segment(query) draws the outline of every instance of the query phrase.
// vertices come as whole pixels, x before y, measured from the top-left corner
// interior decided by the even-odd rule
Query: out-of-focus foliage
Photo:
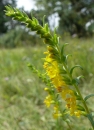
[[[55,0],[45,0],[43,1],[39,0],[35,0],[36,4],[38,9],[42,9],[46,15],[47,16],[49,16],[53,14],[57,13],[59,18],[60,18],[59,23],[59,31],[60,33],[64,33],[64,31],[70,32],[71,35],[76,34],[80,37],[81,37],[81,36],[92,35],[94,30],[94,0],[57,0],[59,1]],[[89,25],[87,28],[86,25],[88,22],[89,24]]]
[[[27,30],[19,26],[15,27],[17,28],[11,30],[5,34],[1,35],[0,38],[0,47],[3,48],[12,48],[26,46],[30,46],[33,45],[31,46],[38,44],[41,44],[42,41],[40,40],[38,39],[40,38],[34,35],[31,36],[30,31]],[[40,43],[38,42],[40,41]]]
[[[9,26],[11,25],[13,27],[13,22],[9,19],[11,18],[6,17],[4,12],[5,8],[5,5],[12,5],[14,8],[16,5],[16,0],[0,0],[0,34],[8,32],[7,31]],[[11,21],[11,24],[10,23]]]

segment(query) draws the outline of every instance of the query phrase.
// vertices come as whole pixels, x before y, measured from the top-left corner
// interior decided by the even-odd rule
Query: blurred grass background
[[[37,45],[24,47],[20,47],[9,49],[2,48],[0,51],[0,130],[69,130],[65,123],[64,122],[63,124],[61,120],[54,120],[52,116],[52,111],[51,109],[47,109],[43,102],[44,98],[45,98],[46,94],[44,90],[45,85],[42,82],[36,75],[31,72],[30,68],[27,67],[27,64],[30,63],[36,66],[36,68],[40,70],[42,73],[43,69],[42,67],[43,63],[42,57],[43,58],[44,57],[43,52],[45,51],[46,47],[41,41],[37,41],[39,42]],[[69,43],[65,50],[65,54],[72,54],[72,58],[70,56],[68,60],[70,68],[76,64],[80,64],[83,68],[83,70],[77,69],[75,69],[74,74],[74,76],[84,75],[85,78],[81,80],[80,84],[80,88],[84,97],[88,94],[93,93],[94,89],[94,38],[89,39],[87,38],[82,38],[80,39],[67,37],[63,37],[60,42],[61,46],[63,43]],[[75,120],[75,116],[72,120],[72,129],[75,130],[88,130],[90,126],[89,122],[83,117],[82,116],[80,120],[78,117],[76,123]],[[94,108],[94,99],[92,98],[87,102],[91,109]]]

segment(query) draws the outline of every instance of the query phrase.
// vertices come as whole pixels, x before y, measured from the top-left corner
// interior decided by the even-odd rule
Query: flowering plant
[[[52,34],[48,26],[48,24],[45,24],[43,19],[43,26],[40,25],[38,21],[35,17],[33,17],[30,19],[25,12],[21,12],[19,9],[13,8],[10,6],[6,6],[6,8],[5,12],[7,16],[11,16],[14,20],[17,20],[24,23],[29,28],[33,31],[37,31],[36,32],[43,40],[45,44],[46,46],[47,44],[47,51],[43,53],[47,56],[44,58],[44,62],[43,67],[45,70],[46,71],[45,74],[40,73],[33,65],[28,65],[31,69],[34,72],[44,81],[47,86],[45,89],[45,92],[46,90],[48,94],[45,99],[44,102],[45,103],[47,107],[53,106],[53,117],[56,118],[56,119],[61,117],[63,120],[63,121],[67,122],[67,123],[71,130],[71,127],[68,122],[68,115],[77,117],[84,116],[89,119],[90,122],[93,129],[94,129],[94,122],[93,118],[92,113],[89,109],[86,103],[87,99],[94,95],[94,94],[89,95],[84,98],[83,97],[78,86],[79,84],[79,80],[84,76],[79,76],[75,78],[73,76],[73,72],[76,67],[80,67],[81,69],[83,68],[79,65],[75,65],[74,67],[70,68],[68,62],[67,64],[67,60],[70,55],[65,55],[64,51],[67,44],[66,43],[61,46],[63,47],[60,47],[59,42],[59,37],[56,32],[56,28]]]

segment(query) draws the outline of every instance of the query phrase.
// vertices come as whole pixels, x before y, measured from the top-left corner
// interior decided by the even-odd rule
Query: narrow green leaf
[[[63,44],[63,45],[61,49],[61,57],[64,53],[64,49],[67,44],[68,46],[68,43],[67,43]]]
[[[66,61],[66,56],[64,55],[61,56],[61,61],[64,62]]]
[[[58,43],[58,38],[57,34],[54,33],[52,37],[52,38],[54,45],[57,45]]]
[[[73,56],[71,54],[67,54],[69,55],[66,55],[66,60],[67,60],[69,56]]]
[[[61,68],[60,69],[60,74],[66,74],[67,73],[65,69]]]
[[[72,85],[72,83],[69,77],[68,77],[64,75],[63,78],[63,80],[67,83],[65,84]]]
[[[38,25],[39,24],[38,20],[34,17],[32,17],[33,22],[34,20],[35,25]]]
[[[76,95],[76,100],[81,100],[81,98],[77,92],[75,91],[74,90],[75,97]]]
[[[43,28],[45,25],[45,19],[46,15],[44,15],[43,18]]]
[[[77,105],[77,109],[82,111],[86,111],[85,110],[81,105]]]
[[[94,121],[93,120],[92,113],[88,114],[87,115],[87,116],[90,121],[93,127],[94,125]]]
[[[94,117],[94,112],[92,112],[92,116]]]
[[[84,99],[85,101],[91,97],[93,97],[94,95],[94,94],[89,94],[91,95],[87,95]]]
[[[78,76],[78,77],[74,79],[73,83],[79,84],[80,83],[80,79],[85,77],[82,75],[80,76]]]
[[[78,80],[76,78],[72,80],[72,84],[78,84]]]
[[[53,33],[56,34],[57,32],[58,27],[55,27]]]
[[[77,80],[81,80],[79,79],[83,78],[85,77],[83,75],[80,76],[79,77],[78,75]]]
[[[29,18],[27,14],[23,11],[23,13],[24,17]]]
[[[44,27],[47,32],[51,31],[49,29],[49,27],[47,22],[44,26]]]
[[[70,73],[72,75],[74,69],[77,67],[81,68],[83,71],[83,68],[79,65],[75,65],[75,66],[71,68]]]

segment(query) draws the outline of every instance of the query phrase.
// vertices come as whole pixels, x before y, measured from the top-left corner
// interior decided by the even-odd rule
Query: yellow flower
[[[45,103],[47,107],[51,107],[50,106],[53,101],[51,95],[48,95],[44,101],[44,103]]]
[[[53,66],[49,66],[46,70],[47,71],[47,75],[52,79],[57,75],[57,70],[53,69]]]
[[[66,87],[67,87],[66,83],[62,80],[62,78],[59,74],[54,78],[53,77],[52,82],[55,86],[57,89],[60,85],[61,86],[63,87],[63,86]]]
[[[50,57],[50,53],[47,57],[46,55],[45,61],[47,61],[49,63],[53,61],[54,60]]]
[[[78,110],[78,111],[75,112],[75,116],[80,117],[81,113],[82,112]]]
[[[62,114],[58,112],[54,112],[56,113],[53,113],[53,117],[56,119],[61,116],[62,116]]]
[[[62,93],[61,94],[63,99],[66,99],[66,97],[69,93],[69,91],[68,87],[63,87]]]
[[[48,63],[46,61],[43,66],[45,69],[48,67]]]
[[[50,89],[46,87],[46,88],[43,89],[46,91],[48,91]]]
[[[53,48],[49,46],[47,46],[48,51],[51,52],[53,51]]]
[[[63,99],[64,99],[66,103],[66,107],[68,111],[71,114],[69,115],[74,115],[78,117],[80,116],[80,111],[77,110],[76,99],[76,98],[74,94],[73,90],[71,90],[67,84],[66,84],[64,80],[63,82],[63,78],[60,74],[60,71],[58,66],[58,62],[53,59],[53,50],[54,52],[53,48],[48,46],[48,51],[44,53],[48,55],[46,56],[45,60],[44,65],[43,65],[46,70],[47,74],[50,78],[54,86],[61,95]],[[44,102],[48,108],[51,105],[52,101],[51,95],[48,95],[45,100]],[[59,108],[55,106],[54,109],[54,115],[53,113],[54,118],[59,118],[57,117],[61,116],[61,114],[58,109]],[[47,90],[46,88],[45,90]]]
[[[44,54],[49,54],[48,50],[47,52],[44,52]]]
[[[53,117],[56,119],[61,116],[62,116],[62,115],[58,109],[58,106],[55,106],[54,109]]]

